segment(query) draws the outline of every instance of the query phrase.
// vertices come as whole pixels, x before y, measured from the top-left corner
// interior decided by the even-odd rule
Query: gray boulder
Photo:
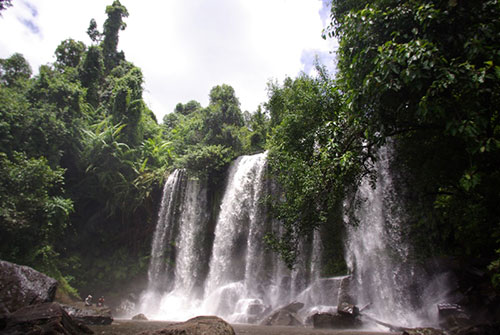
[[[48,302],[53,302],[57,287],[57,281],[31,268],[0,260],[0,306],[0,314],[8,312],[10,313],[27,306]]]
[[[4,326],[0,330],[0,334],[13,335],[30,334],[34,335],[43,334],[52,334],[56,335],[61,334],[67,335],[92,334],[94,332],[84,325],[77,322],[70,317],[62,308],[58,303],[51,302],[27,306],[20,309],[9,315]]]
[[[110,309],[105,307],[80,306],[68,305],[62,305],[62,308],[74,319],[79,322],[89,325],[108,325],[112,323],[113,319],[112,314]]]
[[[302,326],[302,323],[297,315],[298,311],[303,308],[304,304],[300,302],[293,302],[283,307],[281,307],[271,312],[260,324],[268,326]]]
[[[440,328],[449,329],[456,327],[464,327],[468,326],[472,324],[471,318],[460,305],[456,304],[448,303],[441,303],[437,305],[438,310],[439,324]]]
[[[325,313],[317,313],[312,316],[312,323],[314,328],[342,329],[357,329],[363,327],[363,322],[359,318],[348,315]]]
[[[407,329],[405,328],[401,334],[404,335],[444,335],[447,334],[438,329],[432,328],[417,328]]]
[[[145,331],[140,333],[139,335],[210,335],[235,335],[235,332],[231,325],[230,325],[222,319],[215,316],[199,316],[182,323],[172,325],[160,330],[152,331]]]
[[[131,319],[134,320],[138,320],[147,321],[148,319],[144,314],[140,313],[141,314],[138,314],[132,317]]]

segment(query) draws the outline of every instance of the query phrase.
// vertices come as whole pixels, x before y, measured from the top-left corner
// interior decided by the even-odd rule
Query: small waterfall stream
[[[351,294],[355,304],[361,307],[367,306],[365,312],[377,319],[396,325],[411,327],[427,325],[437,326],[437,311],[436,304],[444,299],[443,294],[447,292],[447,275],[439,277],[432,274],[425,274],[421,267],[411,259],[412,250],[404,230],[405,213],[401,195],[396,193],[390,168],[392,147],[390,142],[379,150],[376,165],[376,181],[374,186],[368,177],[363,180],[356,193],[354,201],[357,205],[355,215],[358,222],[347,226],[346,249],[346,261],[352,275]],[[344,220],[349,221],[347,216]]]
[[[148,291],[157,291],[163,288],[163,278],[168,270],[168,264],[163,259],[167,250],[166,245],[171,243],[173,228],[175,221],[177,205],[183,179],[183,170],[175,170],[168,178],[164,186],[161,204],[158,217],[158,221],[153,238],[150,265],[148,273],[148,282],[149,284]]]

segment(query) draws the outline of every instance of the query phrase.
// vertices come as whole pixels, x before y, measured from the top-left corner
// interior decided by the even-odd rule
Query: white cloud
[[[266,83],[271,79],[282,80],[286,75],[294,76],[303,70],[309,71],[311,55],[315,53],[328,63],[328,51],[332,49],[332,42],[324,41],[321,36],[325,14],[324,0],[193,0],[145,1],[121,0],[131,15],[126,19],[127,29],[120,34],[119,49],[124,50],[127,58],[143,69],[145,80],[145,99],[160,121],[165,113],[172,111],[178,102],[186,102],[194,99],[206,106],[210,89],[216,85],[225,83],[233,86],[244,110],[254,111],[258,104],[266,100]],[[104,8],[113,1],[91,0],[68,1],[64,0],[22,0],[4,12],[0,22],[0,30],[3,36],[0,42],[0,57],[5,58],[16,52],[23,53],[35,70],[42,64],[54,61],[53,51],[61,41],[70,37],[91,44],[86,32],[90,18],[95,18],[101,29],[106,17]],[[26,19],[39,29],[37,33],[26,24],[20,22]]]

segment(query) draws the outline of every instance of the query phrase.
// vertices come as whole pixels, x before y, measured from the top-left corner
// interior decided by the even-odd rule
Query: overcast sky
[[[145,79],[145,101],[161,121],[164,115],[172,111],[177,103],[196,99],[205,107],[208,103],[208,95],[211,88],[224,83],[233,86],[241,103],[242,110],[255,111],[258,105],[267,100],[266,84],[270,80],[282,81],[287,76],[295,77],[301,71],[310,72],[316,54],[324,64],[333,68],[333,58],[334,40],[322,40],[321,33],[329,15],[328,0],[149,0],[145,1],[121,0],[131,14],[125,20],[127,27],[120,35],[118,49],[124,51],[127,59],[142,69]],[[13,7],[2,12],[0,19],[0,58],[5,58],[16,52],[20,52],[27,58],[35,73],[40,65],[54,62],[54,50],[60,42],[68,38],[82,41],[87,45],[91,44],[86,32],[91,18],[95,18],[101,31],[106,18],[105,9],[113,0],[12,0]]]

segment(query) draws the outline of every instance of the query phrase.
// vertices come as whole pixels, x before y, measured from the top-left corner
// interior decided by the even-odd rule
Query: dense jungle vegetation
[[[107,18],[101,31],[93,19],[87,32],[93,42],[89,45],[68,38],[55,49],[56,62],[41,66],[36,76],[21,53],[0,61],[0,259],[28,265],[57,278],[70,293],[97,287],[104,295],[147,273],[149,252],[161,187],[168,171],[181,167],[220,186],[229,163],[237,156],[269,150],[270,172],[286,195],[283,201],[276,202],[272,213],[281,220],[287,232],[281,240],[269,235],[267,240],[291,266],[296,256],[297,237],[323,226],[332,234],[324,273],[342,273],[345,269],[341,252],[342,210],[344,200],[365,175],[373,175],[377,149],[389,142],[394,148],[393,168],[399,171],[397,185],[406,191],[409,235],[421,258],[445,254],[469,261],[489,272],[494,283],[500,287],[500,59],[500,4],[495,0],[477,1],[455,0],[382,0],[348,1],[332,0],[331,24],[323,33],[325,38],[336,37],[341,45],[337,53],[338,71],[334,77],[318,63],[316,76],[302,75],[268,84],[269,99],[253,113],[241,111],[235,90],[224,83],[209,91],[210,104],[204,107],[195,101],[180,104],[159,123],[142,99],[143,79],[140,68],[126,60],[124,52],[118,50],[119,34],[126,26],[127,9],[117,1],[106,7]]]

